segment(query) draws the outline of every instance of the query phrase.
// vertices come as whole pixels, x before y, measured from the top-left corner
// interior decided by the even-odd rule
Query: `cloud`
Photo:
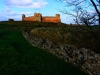
[[[28,5],[32,4],[32,0],[5,0],[5,4],[8,5],[12,6],[16,5],[14,6],[19,6],[24,5],[22,6],[27,5]]]
[[[6,5],[4,10],[0,12],[0,14],[9,15],[19,15],[24,14],[29,15],[33,13],[34,12],[15,12],[13,11],[8,7]]]
[[[73,18],[67,17],[62,17],[61,20],[61,22],[68,24],[72,23],[72,24],[76,23],[73,21]]]
[[[0,21],[7,20],[10,18],[14,19],[15,20],[21,20],[22,16],[21,18],[22,14],[29,15],[33,14],[33,12],[16,12],[12,11],[9,7],[6,6],[4,10],[0,12]]]
[[[0,21],[4,21],[7,20],[6,16],[0,15]]]
[[[31,0],[4,0],[5,5],[7,6],[14,7],[27,8],[35,8],[35,9],[44,7],[45,6],[49,3],[47,2],[46,2],[43,0],[39,0],[35,1]]]
[[[21,15],[23,14],[28,15],[33,14],[33,12],[19,12],[16,14]]]
[[[88,10],[88,13],[92,14],[97,12],[94,10]]]

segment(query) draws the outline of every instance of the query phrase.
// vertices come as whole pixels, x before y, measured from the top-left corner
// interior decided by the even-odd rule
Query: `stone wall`
[[[8,19],[8,21],[13,22],[14,22],[14,19]]]
[[[23,31],[22,30],[23,35],[27,40],[31,44],[34,46],[41,48],[49,52],[50,52],[56,56],[60,58],[66,60],[64,61],[69,62],[71,63],[75,66],[79,68],[83,71],[91,75],[100,75],[100,54],[98,54],[88,49],[83,48],[79,49],[78,49],[74,46],[66,44],[62,45],[58,45],[54,43],[53,42],[48,40],[49,39],[44,40],[38,37],[33,36],[28,33],[29,32]]]
[[[38,13],[34,13],[34,16],[29,17],[25,17],[24,13],[23,15],[22,13],[22,21],[33,21],[46,22],[52,22],[56,23],[61,22],[60,17],[59,13],[58,15],[57,13],[56,16],[42,16],[42,14]]]
[[[55,17],[42,17],[42,22],[52,22],[56,23],[60,22],[60,19]]]

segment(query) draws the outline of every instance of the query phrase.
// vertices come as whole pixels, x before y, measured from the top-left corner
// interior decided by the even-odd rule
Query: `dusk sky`
[[[55,16],[55,14],[60,14],[61,20],[63,23],[71,23],[72,22],[71,18],[64,14],[58,11],[61,9],[64,10],[62,9],[67,8],[67,10],[71,8],[69,8],[65,7],[65,2],[56,2],[56,0],[0,0],[0,21],[9,20],[7,19],[11,18],[15,20],[21,20],[22,18],[22,14],[25,14],[26,16],[26,17],[35,15],[34,14],[34,12],[40,13],[44,16]]]

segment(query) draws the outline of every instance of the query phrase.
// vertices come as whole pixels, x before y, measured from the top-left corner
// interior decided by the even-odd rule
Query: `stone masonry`
[[[42,16],[42,14],[38,13],[34,13],[34,16],[25,17],[24,13],[23,15],[22,13],[22,21],[32,21],[45,22],[52,22],[56,23],[61,22],[60,17],[59,13],[58,15],[57,13],[56,16]]]

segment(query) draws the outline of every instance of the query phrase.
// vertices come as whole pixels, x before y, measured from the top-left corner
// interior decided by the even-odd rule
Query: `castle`
[[[23,15],[22,13],[22,21],[32,21],[45,22],[52,22],[56,23],[61,22],[60,17],[59,13],[58,15],[57,13],[56,16],[42,16],[42,14],[40,13],[34,13],[34,16],[25,17],[24,13]]]

